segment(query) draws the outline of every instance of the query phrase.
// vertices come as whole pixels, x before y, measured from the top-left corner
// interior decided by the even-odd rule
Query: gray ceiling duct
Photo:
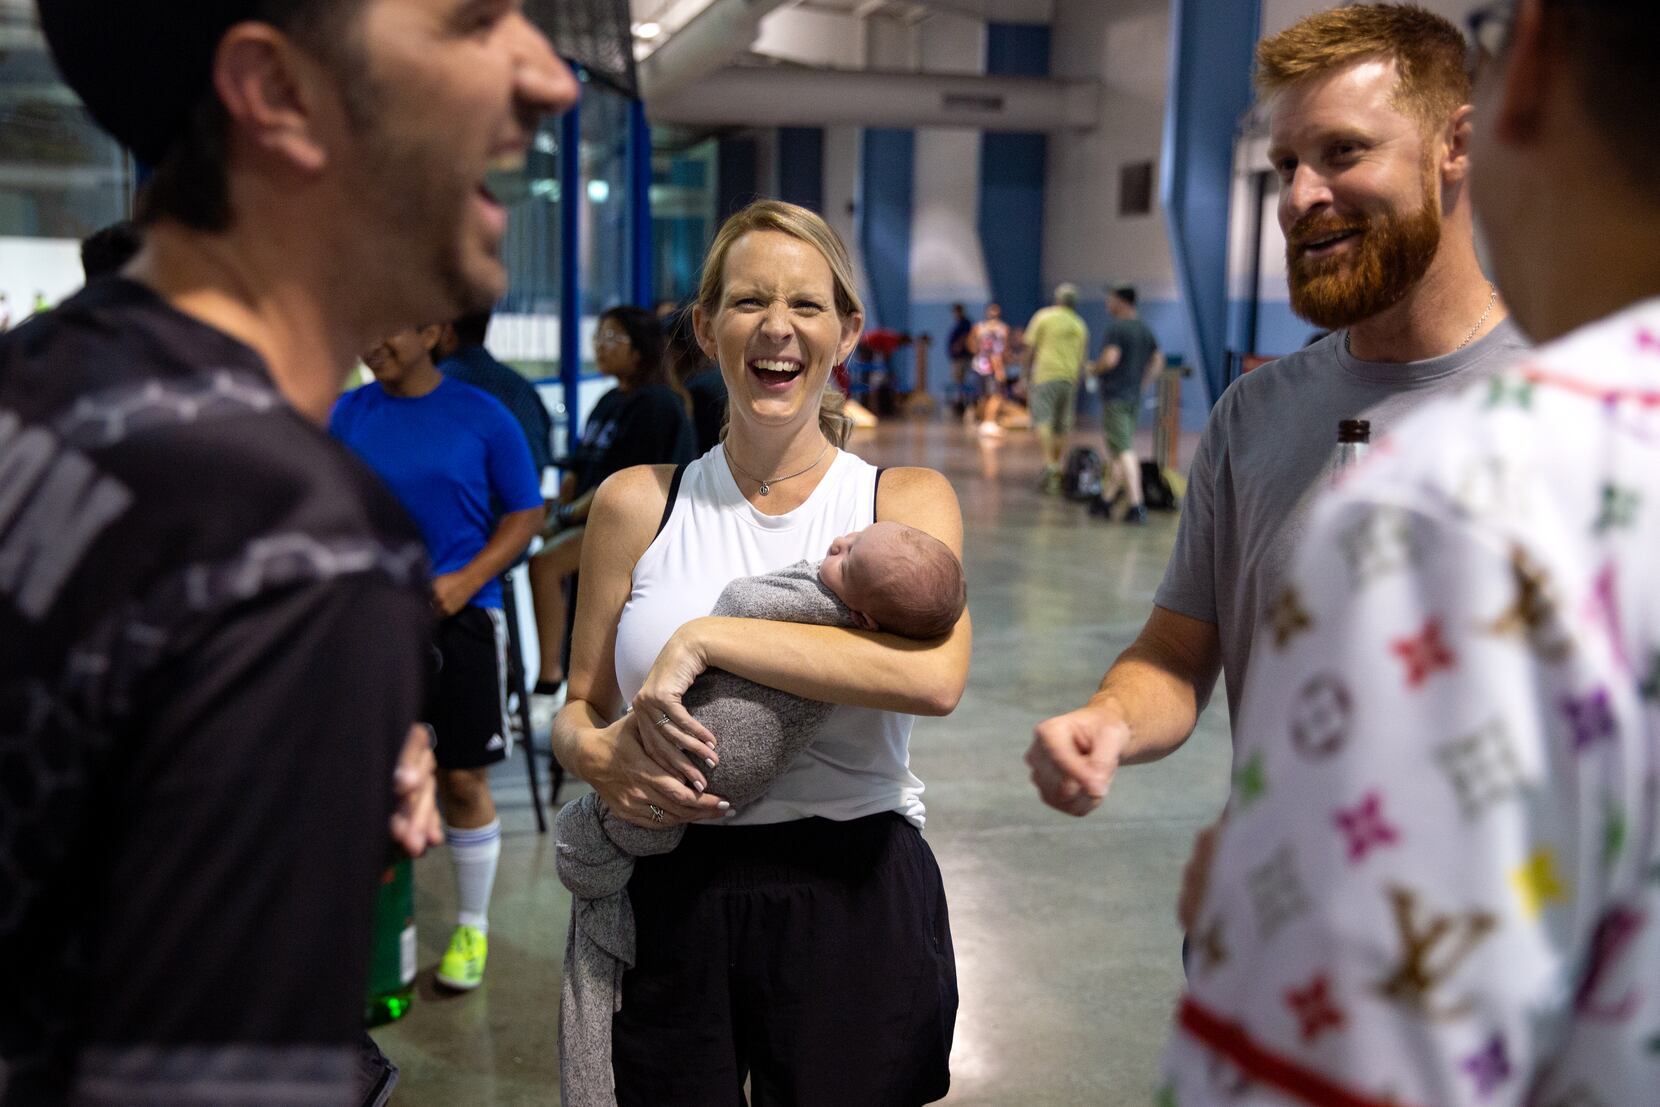
[[[860,125],[874,127],[959,127],[993,131],[1043,132],[1092,129],[1100,123],[1102,87],[1098,81],[754,67],[735,67],[705,76],[671,96],[648,95],[647,109],[654,122],[734,126]]]
[[[670,98],[747,53],[758,37],[762,18],[792,0],[714,0],[674,33],[657,49],[637,65],[641,95],[650,104]]]

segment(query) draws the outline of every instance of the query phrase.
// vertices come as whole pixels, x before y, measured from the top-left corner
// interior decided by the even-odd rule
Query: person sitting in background
[[[531,560],[531,577],[540,649],[540,675],[534,690],[538,697],[557,694],[565,676],[563,659],[568,606],[563,587],[579,568],[587,519],[597,487],[613,473],[635,465],[688,463],[693,457],[694,433],[684,397],[671,386],[665,367],[663,326],[654,314],[636,306],[618,306],[601,314],[593,337],[595,365],[602,374],[615,378],[619,384],[602,396],[590,414],[574,456],[574,469],[564,477],[544,549]]]
[[[824,558],[729,582],[712,609],[715,617],[760,619],[881,631],[916,640],[934,640],[951,631],[965,607],[966,593],[961,563],[945,545],[923,531],[897,523],[880,522],[833,541]],[[597,793],[590,792],[561,809],[556,826],[558,873],[574,897],[561,996],[561,1087],[571,1102],[591,1102],[580,1089],[611,1086],[609,1023],[618,1003],[619,939],[632,928],[632,915],[623,892],[633,869],[632,858],[666,853],[681,843],[685,826],[642,828],[614,816]],[[704,672],[687,690],[683,702],[698,722],[721,737],[719,763],[708,772],[706,787],[737,809],[758,798],[814,739],[834,705],[783,692],[717,669]],[[617,898],[602,908],[593,901]]]
[[[695,454],[700,456],[719,444],[725,421],[727,393],[719,368],[699,349],[693,325],[691,308],[687,307],[670,318],[665,337],[665,357],[669,379],[677,381],[690,400],[695,437]]]
[[[1168,1103],[1618,1107],[1656,1102],[1660,1005],[1660,584],[1653,553],[1660,541],[1660,118],[1652,106],[1660,11],[1653,3],[1497,2],[1472,12],[1476,67],[1470,189],[1498,283],[1523,329],[1543,344],[1501,375],[1436,402],[1395,428],[1314,512],[1275,604],[1299,614],[1260,638],[1238,727],[1240,764],[1208,887],[1199,898],[1194,963],[1169,1056]]]
[[[142,233],[137,224],[130,220],[121,220],[102,228],[83,240],[80,247],[80,257],[87,282],[119,272],[137,255],[142,246]]]
[[[501,828],[488,782],[488,766],[509,756],[510,738],[503,712],[507,633],[502,612],[501,573],[518,559],[543,522],[544,510],[538,479],[518,424],[493,396],[441,374],[431,357],[444,328],[434,325],[393,335],[363,356],[376,381],[345,395],[334,405],[329,429],[372,467],[419,525],[431,559],[433,604],[439,617],[434,639],[441,664],[430,684],[421,718],[435,729],[440,796],[458,889],[458,921],[436,975],[439,982],[458,991],[480,985],[487,956],[488,908],[500,850]]]

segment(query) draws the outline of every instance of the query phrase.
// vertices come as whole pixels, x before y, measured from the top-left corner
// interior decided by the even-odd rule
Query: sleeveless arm
[[[633,569],[654,538],[675,466],[636,466],[612,475],[597,489],[585,536],[580,568],[581,582],[573,633],[567,704],[553,721],[552,746],[562,766],[594,787],[615,814],[638,826],[653,826],[652,804],[683,822],[720,816],[724,810],[718,797],[698,794],[684,776],[676,775],[650,759],[640,745],[635,715],[617,717],[622,707],[614,666],[617,624],[632,587]],[[703,782],[694,772],[689,779]]]

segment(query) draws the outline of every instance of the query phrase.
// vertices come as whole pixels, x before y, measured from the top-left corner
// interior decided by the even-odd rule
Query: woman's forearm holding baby
[[[971,637],[970,621],[966,613],[948,636],[931,641],[917,641],[883,633],[753,619],[705,617],[684,624],[665,647],[641,694],[664,695],[690,671],[716,667],[763,685],[814,700],[922,715],[944,716],[954,710],[966,684]]]

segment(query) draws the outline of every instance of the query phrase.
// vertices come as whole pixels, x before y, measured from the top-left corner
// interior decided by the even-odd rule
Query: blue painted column
[[[910,328],[910,259],[913,211],[915,135],[911,130],[870,128],[863,131],[862,170],[862,216],[859,222],[859,238],[874,303],[867,305],[867,325],[908,332]]]
[[[630,223],[632,302],[649,309],[656,302],[655,257],[650,199],[652,176],[652,149],[650,128],[646,120],[643,102],[636,100],[630,103],[629,123]]]
[[[582,198],[581,135],[581,104],[579,100],[560,120],[560,327],[560,371],[567,422],[567,442],[572,448],[579,439],[579,383],[581,368],[581,294],[582,274],[580,240],[580,214]]]
[[[999,300],[1010,326],[1021,327],[1047,299],[1041,278],[1046,184],[1047,138],[1044,134],[987,132],[982,139],[978,228],[993,298]],[[1049,76],[1050,30],[1044,25],[988,24],[986,73],[993,76]]]
[[[824,169],[824,129],[815,127],[785,127],[778,130],[777,154],[779,198],[822,214],[824,203],[823,173]]]
[[[1161,187],[1176,275],[1196,345],[1197,360],[1213,404],[1227,384],[1226,343],[1228,320],[1228,233],[1236,127],[1253,100],[1250,78],[1254,47],[1260,31],[1260,0],[1172,0],[1171,62]]]

